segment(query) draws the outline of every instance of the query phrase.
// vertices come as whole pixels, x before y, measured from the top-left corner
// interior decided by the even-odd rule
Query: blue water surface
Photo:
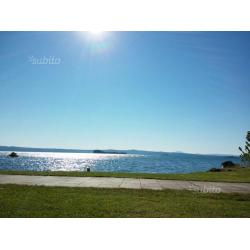
[[[62,153],[40,152],[17,152],[20,157],[12,158],[7,156],[10,152],[2,151],[0,154],[0,169],[11,170],[21,170],[44,171],[85,171],[87,167],[90,167],[92,171],[133,172],[156,173],[187,173],[201,171],[206,171],[213,167],[220,167],[221,163],[228,160],[238,163],[240,157],[230,156],[202,155],[196,154],[172,153],[162,153],[142,155],[134,154],[106,154],[84,153]]]

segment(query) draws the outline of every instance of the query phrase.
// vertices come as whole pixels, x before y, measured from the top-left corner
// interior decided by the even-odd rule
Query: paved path
[[[250,193],[250,183],[234,183],[212,182],[190,181],[161,180],[149,179],[120,178],[108,177],[72,177],[50,176],[39,176],[17,175],[0,175],[0,184],[11,184],[28,185],[51,186],[76,187],[84,187],[107,188],[118,188],[141,189],[148,189],[159,190],[168,189],[187,190],[191,190],[203,192],[217,193],[221,192],[226,193]]]

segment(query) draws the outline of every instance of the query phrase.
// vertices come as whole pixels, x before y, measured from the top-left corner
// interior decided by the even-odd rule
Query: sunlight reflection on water
[[[170,153],[146,155],[128,154],[107,154],[85,153],[62,153],[40,152],[18,152],[19,157],[15,158],[6,157],[10,152],[0,152],[0,169],[24,170],[45,171],[85,171],[87,167],[90,167],[91,171],[102,171],[125,172],[137,172],[160,173],[183,173],[199,171],[206,171],[212,167],[220,167],[221,162],[233,159],[223,156],[210,156],[202,155],[180,154],[172,154]],[[233,161],[237,162],[239,161],[238,157],[234,157]]]

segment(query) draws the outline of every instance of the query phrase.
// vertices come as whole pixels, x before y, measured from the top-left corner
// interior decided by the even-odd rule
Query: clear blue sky
[[[92,148],[137,149],[207,153],[227,153],[238,154],[238,146],[243,145],[246,132],[250,127],[250,32],[115,32],[110,32],[98,34],[79,32],[0,32],[0,145],[94,149]],[[32,64],[30,59],[33,55],[35,59],[53,56],[61,60],[61,64]]]

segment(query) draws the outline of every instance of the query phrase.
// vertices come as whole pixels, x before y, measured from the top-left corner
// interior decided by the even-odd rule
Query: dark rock
[[[236,164],[235,164],[231,161],[224,161],[226,162],[222,162],[221,166],[222,164],[222,168],[229,168],[237,166]]]
[[[13,152],[8,155],[10,157],[18,157],[17,153]]]

